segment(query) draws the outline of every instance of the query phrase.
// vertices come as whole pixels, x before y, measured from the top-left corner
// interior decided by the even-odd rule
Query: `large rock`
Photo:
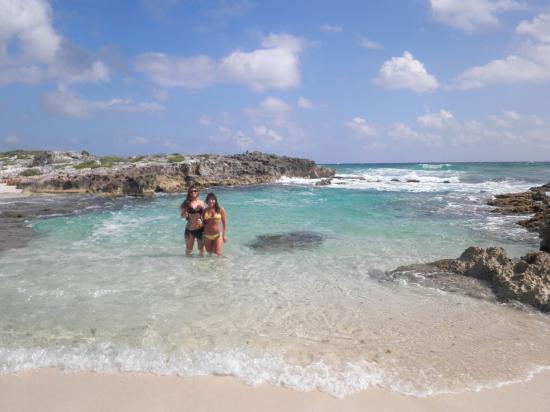
[[[539,232],[544,224],[545,220],[550,218],[550,198],[547,193],[550,193],[550,183],[544,185],[530,188],[529,191],[520,193],[512,193],[497,195],[486,204],[497,207],[492,212],[507,214],[534,214],[533,217],[519,221],[518,224],[524,226],[528,231]]]
[[[503,248],[488,248],[470,247],[457,259],[448,259],[432,262],[425,265],[414,265],[397,268],[394,272],[418,269],[428,272],[436,271],[462,275],[479,279],[488,283],[498,298],[503,301],[516,300],[533,306],[546,312],[550,312],[550,254],[546,252],[538,252],[530,253],[522,257],[517,263],[507,257]]]
[[[539,233],[542,240],[541,241],[540,250],[542,251],[549,252],[550,254],[550,216],[546,216],[545,224],[542,226]]]
[[[151,195],[155,192],[182,192],[191,184],[201,187],[257,184],[274,182],[284,175],[290,177],[320,178],[334,176],[335,169],[319,167],[311,160],[254,152],[230,156],[205,155],[193,156],[153,156],[141,158],[117,159],[117,162],[105,162],[86,152],[35,152],[25,155],[25,159],[7,171],[0,169],[0,179],[8,184],[26,188],[32,192],[53,193],[88,193],[118,195],[145,196]],[[39,168],[40,176],[20,176],[21,172],[30,165]],[[66,166],[52,165],[59,162],[66,162]],[[94,168],[84,168],[87,162]],[[33,160],[29,160],[29,156],[35,156]]]

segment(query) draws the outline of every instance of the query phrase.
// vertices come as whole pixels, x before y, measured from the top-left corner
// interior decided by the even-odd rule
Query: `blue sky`
[[[310,158],[322,162],[550,161],[550,1],[507,0],[391,0],[384,2],[362,1],[142,0],[113,2],[100,0],[0,0],[0,150],[26,149],[87,150],[97,154],[194,153],[238,153],[249,149]]]

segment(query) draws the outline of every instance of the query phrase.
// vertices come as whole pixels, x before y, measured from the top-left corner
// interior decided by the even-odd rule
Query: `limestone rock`
[[[497,195],[486,204],[497,207],[492,212],[507,214],[535,214],[531,218],[519,221],[518,224],[525,227],[528,231],[539,232],[544,224],[545,220],[550,219],[550,186],[550,182],[544,185],[530,188],[529,191],[520,193],[512,193]]]
[[[546,218],[544,225],[541,228],[539,233],[542,240],[541,241],[540,250],[542,251],[549,252],[550,254],[550,216],[547,215]]]
[[[223,185],[241,185],[271,183],[283,176],[309,178],[327,178],[335,175],[334,169],[319,167],[311,160],[279,156],[258,152],[253,152],[230,156],[207,155],[189,156],[178,155],[164,156],[147,156],[136,158],[118,158],[110,157],[100,159],[86,152],[30,152],[21,154],[22,159],[10,157],[10,163],[16,162],[15,166],[0,167],[0,181],[36,192],[47,193],[88,193],[114,195],[147,196],[157,192],[183,192],[191,183],[200,187],[207,187]],[[40,176],[21,176],[21,172],[32,166],[40,172]]]
[[[533,306],[546,312],[550,312],[550,254],[544,251],[531,253],[524,256],[516,263],[506,256],[504,249],[500,248],[488,248],[470,247],[464,251],[458,259],[448,259],[436,261],[425,265],[414,265],[397,268],[394,272],[407,270],[420,269],[427,272],[436,271],[462,275],[479,279],[488,283],[498,298],[503,301],[516,300]]]

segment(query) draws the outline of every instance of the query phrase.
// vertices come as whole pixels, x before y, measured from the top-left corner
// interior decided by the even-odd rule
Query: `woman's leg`
[[[186,255],[191,255],[193,248],[195,240],[195,238],[191,233],[187,233],[186,237],[185,235],[186,247]]]
[[[204,257],[205,245],[204,241],[205,243],[204,237],[202,240],[198,238],[197,237],[198,246],[200,255]]]
[[[204,245],[206,250],[210,255],[213,251],[213,247],[214,241],[204,238]]]
[[[221,256],[224,242],[223,239],[224,238],[220,235],[218,238],[213,241],[214,245],[214,252],[217,256]]]

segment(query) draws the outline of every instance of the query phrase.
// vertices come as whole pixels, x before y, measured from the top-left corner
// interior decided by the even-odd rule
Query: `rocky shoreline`
[[[486,203],[491,206],[495,206],[494,213],[513,214],[535,214],[531,218],[519,221],[518,224],[533,232],[538,232],[541,238],[540,251],[529,253],[515,261],[506,256],[504,249],[500,248],[487,248],[471,247],[467,249],[456,259],[445,259],[425,264],[402,266],[389,273],[389,278],[402,277],[410,277],[417,273],[421,273],[428,276],[433,283],[448,287],[450,276],[458,275],[476,279],[489,286],[498,300],[503,301],[515,300],[534,307],[550,314],[550,183],[544,185],[530,188],[527,192],[502,194],[495,197]]]
[[[540,232],[545,222],[550,219],[550,182],[544,185],[533,187],[526,192],[502,194],[494,196],[494,199],[489,200],[487,204],[495,207],[492,212],[510,215],[515,214],[534,214],[534,216],[528,219],[518,221],[518,224],[533,232]]]
[[[130,157],[98,157],[86,152],[20,151],[0,153],[0,182],[32,193],[82,193],[121,196],[150,196],[157,192],[172,193],[184,192],[189,185],[195,185],[199,187],[226,186],[273,183],[283,176],[309,178],[326,178],[334,176],[335,169],[319,167],[311,160],[255,152],[233,155],[199,155],[189,156],[180,154]]]

